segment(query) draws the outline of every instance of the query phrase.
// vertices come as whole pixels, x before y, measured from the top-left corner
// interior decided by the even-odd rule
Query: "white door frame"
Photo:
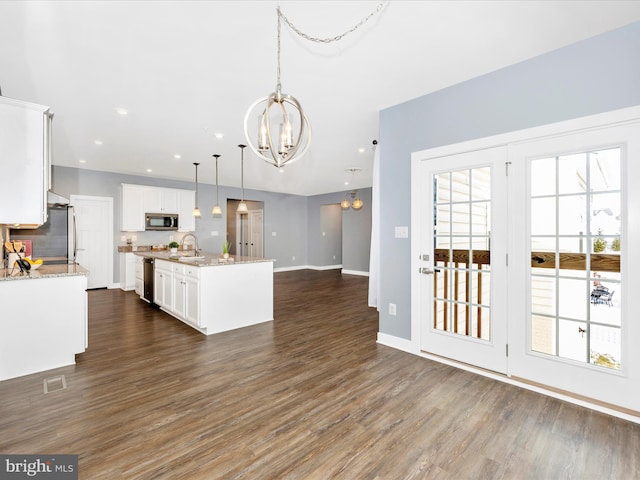
[[[420,165],[423,160],[512,144],[563,135],[577,131],[586,131],[612,125],[628,123],[640,120],[640,105],[623,109],[541,126],[480,139],[414,152],[411,156],[411,184],[412,188],[411,211],[412,232],[411,237],[411,339],[407,342],[382,338],[383,342],[421,356],[457,366],[480,374],[575,403],[587,406],[623,418],[640,423],[640,416],[628,410],[624,412],[624,407],[613,408],[601,403],[594,403],[574,395],[548,389],[542,386],[511,379],[507,376],[495,374],[472,366],[468,366],[430,355],[420,351],[420,323],[421,319],[420,304],[420,248],[418,227],[420,223]],[[638,268],[633,271],[640,271],[640,253],[626,260]],[[633,363],[629,370],[634,371],[634,382],[638,381],[640,365]],[[627,251],[627,256],[632,252]],[[634,362],[638,363],[635,357]]]
[[[111,197],[92,196],[84,195],[70,195],[70,204],[74,206],[76,201],[101,201],[107,204],[108,208],[108,220],[107,224],[108,238],[106,243],[109,254],[109,259],[107,268],[108,280],[107,288],[111,289],[119,287],[119,284],[114,283],[113,279],[114,261],[114,237],[113,214],[113,198]]]

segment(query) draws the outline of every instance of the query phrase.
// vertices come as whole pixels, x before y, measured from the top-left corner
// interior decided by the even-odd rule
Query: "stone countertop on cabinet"
[[[253,263],[274,262],[273,259],[262,258],[232,255],[227,259],[222,258],[221,254],[202,253],[201,258],[195,259],[191,252],[185,255],[184,252],[173,254],[167,251],[135,251],[135,255],[173,262],[185,265],[190,265],[200,267],[222,266]]]
[[[89,275],[89,271],[78,264],[70,264],[50,265],[44,264],[36,270],[29,271],[28,273],[22,273],[18,267],[11,269],[0,269],[0,281],[23,280],[28,280],[48,278],[59,277],[77,276],[80,275],[87,276]]]

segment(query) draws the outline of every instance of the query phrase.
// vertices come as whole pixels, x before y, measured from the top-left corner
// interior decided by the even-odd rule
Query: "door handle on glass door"
[[[433,274],[434,272],[435,271],[431,269],[426,267],[423,267],[419,269],[419,272],[422,274]]]

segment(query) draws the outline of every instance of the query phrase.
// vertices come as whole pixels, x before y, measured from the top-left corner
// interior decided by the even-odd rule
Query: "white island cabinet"
[[[188,262],[172,259],[167,253],[137,252],[136,255],[154,258],[154,302],[163,310],[201,332],[208,335],[273,320],[273,260],[244,257],[234,257],[228,261],[223,261],[213,255],[205,254],[203,259],[193,262]]]
[[[28,275],[0,269],[0,302],[2,309],[0,324],[0,381],[64,366],[75,363],[75,355],[84,352],[88,345],[87,304],[87,271],[78,265],[44,265],[36,271]]]

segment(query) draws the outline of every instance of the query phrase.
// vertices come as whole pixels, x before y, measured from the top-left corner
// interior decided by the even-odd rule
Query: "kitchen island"
[[[2,307],[2,313],[0,317],[0,380],[31,374],[75,363],[75,355],[84,352],[88,345],[87,314],[87,270],[77,264],[65,265],[45,265],[29,273],[21,273],[18,268],[12,269],[0,269],[0,303]]]
[[[183,255],[173,255],[166,251],[152,252],[134,252],[141,258],[152,258],[154,262],[154,288],[153,302],[166,312],[202,333],[209,335],[273,320],[273,260],[260,258],[235,256],[224,259],[218,254],[204,254],[195,258],[192,253]]]

